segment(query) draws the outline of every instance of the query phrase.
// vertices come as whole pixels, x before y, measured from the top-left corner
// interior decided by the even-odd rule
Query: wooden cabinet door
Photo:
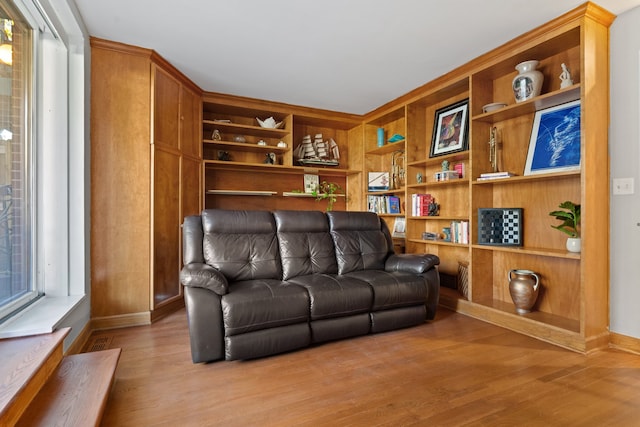
[[[201,208],[201,199],[203,191],[201,185],[202,169],[201,160],[183,156],[182,159],[182,170],[181,175],[182,179],[181,186],[182,218],[189,215],[195,215],[200,214]]]
[[[149,100],[150,76],[150,64],[147,58],[118,52],[104,43],[92,44],[91,73],[92,96],[91,101],[91,237],[91,316],[98,328],[105,326],[104,319],[117,319],[106,324],[111,327],[127,315],[149,311],[149,293],[150,273],[149,269],[150,239],[149,214],[151,208],[150,185],[150,150],[151,132],[149,128],[150,106]]]
[[[179,270],[181,265],[180,254],[180,190],[180,156],[178,152],[173,150],[166,150],[160,145],[152,147],[154,159],[153,184],[153,240],[152,244],[153,260],[153,282],[152,309],[156,309],[159,304],[181,296],[181,289],[179,281]]]
[[[200,96],[184,86],[181,86],[180,93],[180,149],[182,154],[195,158],[201,158],[202,139],[201,134],[201,118],[202,105]]]
[[[154,131],[153,142],[177,150],[179,149],[179,115],[180,83],[174,78],[160,68],[154,65],[152,69],[153,71],[153,127]]]

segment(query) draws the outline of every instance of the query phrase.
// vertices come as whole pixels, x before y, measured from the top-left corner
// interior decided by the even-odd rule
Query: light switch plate
[[[634,178],[614,178],[613,181],[613,195],[627,195],[634,194]]]

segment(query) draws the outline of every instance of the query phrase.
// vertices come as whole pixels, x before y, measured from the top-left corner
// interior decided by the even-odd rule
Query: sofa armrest
[[[438,256],[431,254],[392,254],[387,258],[385,265],[385,271],[404,271],[419,274],[423,274],[440,263],[440,260]]]
[[[201,263],[192,263],[184,266],[180,273],[180,281],[184,286],[193,287],[197,287],[207,289],[219,295],[225,295],[228,291],[228,282],[225,276],[219,271],[207,264]]]

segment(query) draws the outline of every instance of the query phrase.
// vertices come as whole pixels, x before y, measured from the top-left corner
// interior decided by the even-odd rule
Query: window
[[[0,62],[4,51],[7,61],[0,64],[0,97],[0,145],[4,150],[0,155],[0,185],[5,185],[7,205],[2,211],[9,217],[5,224],[10,238],[3,248],[10,248],[11,256],[0,257],[0,271],[11,278],[0,283],[0,338],[48,332],[64,326],[72,327],[72,331],[65,341],[72,342],[88,322],[90,314],[89,283],[88,228],[89,208],[88,118],[89,46],[87,34],[74,2],[66,0],[0,0],[0,47]],[[2,141],[3,136],[12,141]]]
[[[33,191],[32,187],[33,159],[31,155],[32,149],[31,110],[33,71],[33,53],[32,44],[33,30],[18,11],[6,0],[0,0],[0,319],[33,300],[38,294],[35,284],[33,272],[32,216],[31,212]]]

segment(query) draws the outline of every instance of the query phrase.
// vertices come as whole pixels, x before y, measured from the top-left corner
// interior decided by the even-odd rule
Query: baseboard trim
[[[134,326],[148,325],[152,323],[151,312],[140,312],[138,313],[131,313],[127,314],[92,318],[91,321],[91,328],[93,331],[109,329],[113,329]]]
[[[177,311],[185,306],[184,299],[182,295],[158,306],[151,313],[151,322],[154,322],[176,311]]]
[[[610,334],[610,347],[640,355],[640,339],[612,332]]]

